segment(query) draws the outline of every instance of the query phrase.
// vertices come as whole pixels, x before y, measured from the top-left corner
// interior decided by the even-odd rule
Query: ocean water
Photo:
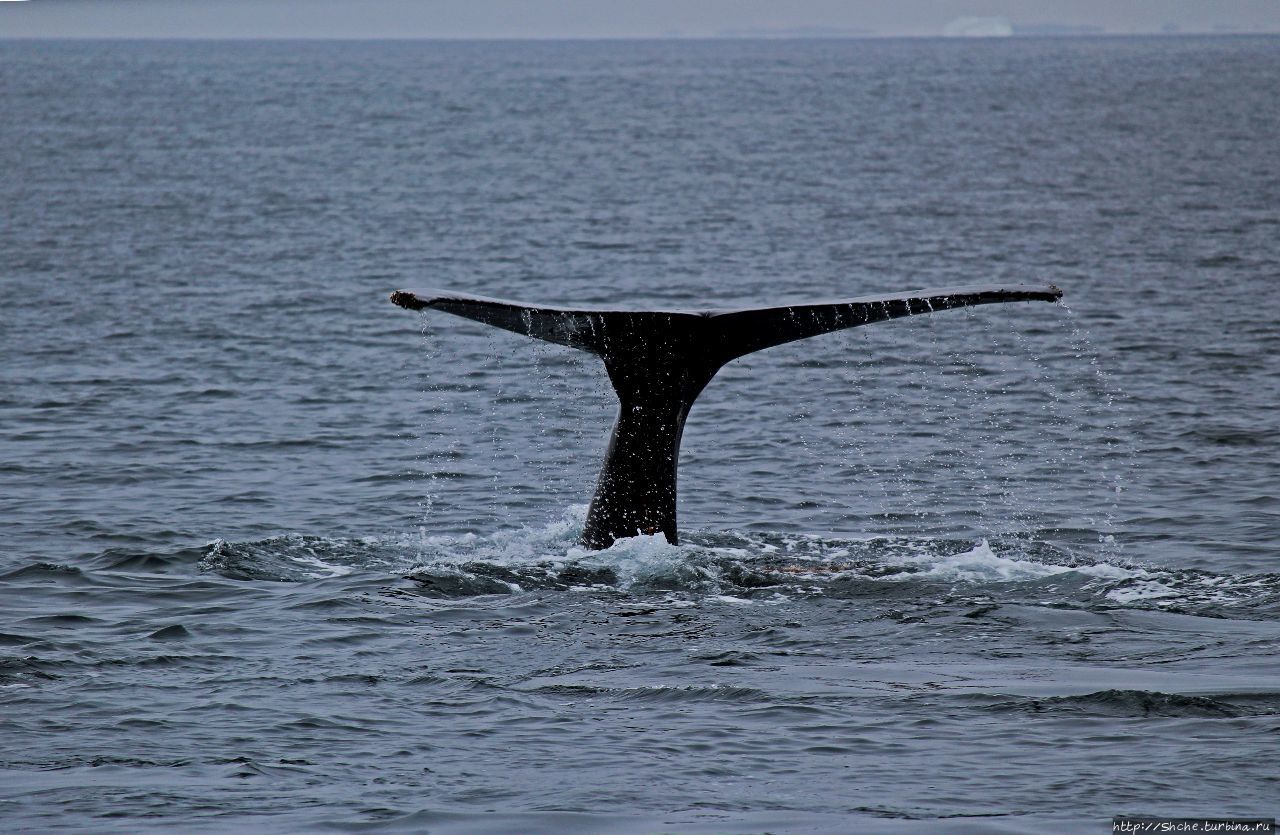
[[[1277,815],[1280,707],[1280,38],[918,40],[912,41],[405,43],[0,42],[0,822],[5,830],[1014,832],[1103,828],[1114,814]],[[982,283],[1058,283],[1066,301],[950,311],[846,331],[748,356],[724,368],[693,409],[681,453],[681,547],[644,536],[592,553],[576,544],[615,407],[598,360],[440,314],[412,314],[387,303],[394,288],[437,287],[564,305],[731,307]]]

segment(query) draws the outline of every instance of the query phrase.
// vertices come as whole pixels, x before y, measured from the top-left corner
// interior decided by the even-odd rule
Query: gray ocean
[[[1107,832],[1112,815],[1277,815],[1280,775],[1280,37],[1098,39],[563,42],[0,42],[0,826],[4,831],[749,832]],[[437,287],[565,306],[738,307],[956,285],[1057,283],[1065,300],[948,311],[854,329],[753,354],[724,368],[692,410],[681,455],[680,546],[641,536],[593,553],[576,544],[617,404],[597,358],[437,313],[410,313],[387,302],[392,289]]]

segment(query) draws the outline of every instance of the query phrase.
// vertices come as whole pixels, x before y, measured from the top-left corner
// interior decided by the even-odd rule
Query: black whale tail
[[[413,310],[436,309],[536,338],[600,355],[620,401],[620,409],[583,532],[584,546],[604,549],[620,538],[662,532],[673,545],[678,542],[676,515],[678,451],[685,421],[695,399],[725,363],[749,353],[816,335],[900,317],[975,305],[1030,300],[1057,301],[1063,293],[1055,286],[961,287],[774,307],[731,310],[590,310],[526,304],[446,291],[397,291],[390,297],[394,303]]]

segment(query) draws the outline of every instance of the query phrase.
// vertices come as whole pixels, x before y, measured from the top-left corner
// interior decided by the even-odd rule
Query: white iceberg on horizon
[[[1011,37],[1014,33],[1013,26],[1008,18],[1002,17],[961,17],[950,22],[943,28],[943,36],[948,37]]]

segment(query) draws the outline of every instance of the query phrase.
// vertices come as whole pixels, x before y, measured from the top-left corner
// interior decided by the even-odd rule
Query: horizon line
[[[733,35],[729,34],[685,35],[431,35],[413,36],[387,35],[352,36],[306,35],[192,35],[148,34],[114,35],[0,35],[0,41],[123,41],[270,42],[290,41],[307,42],[597,42],[620,41],[812,41],[871,40],[934,40],[957,41],[1062,40],[1100,38],[1127,38],[1264,37],[1280,35],[1280,28],[1273,30],[1238,31],[1120,32],[1040,32],[990,36],[973,35],[951,36],[938,33],[903,34],[852,33],[846,34],[785,34]]]

